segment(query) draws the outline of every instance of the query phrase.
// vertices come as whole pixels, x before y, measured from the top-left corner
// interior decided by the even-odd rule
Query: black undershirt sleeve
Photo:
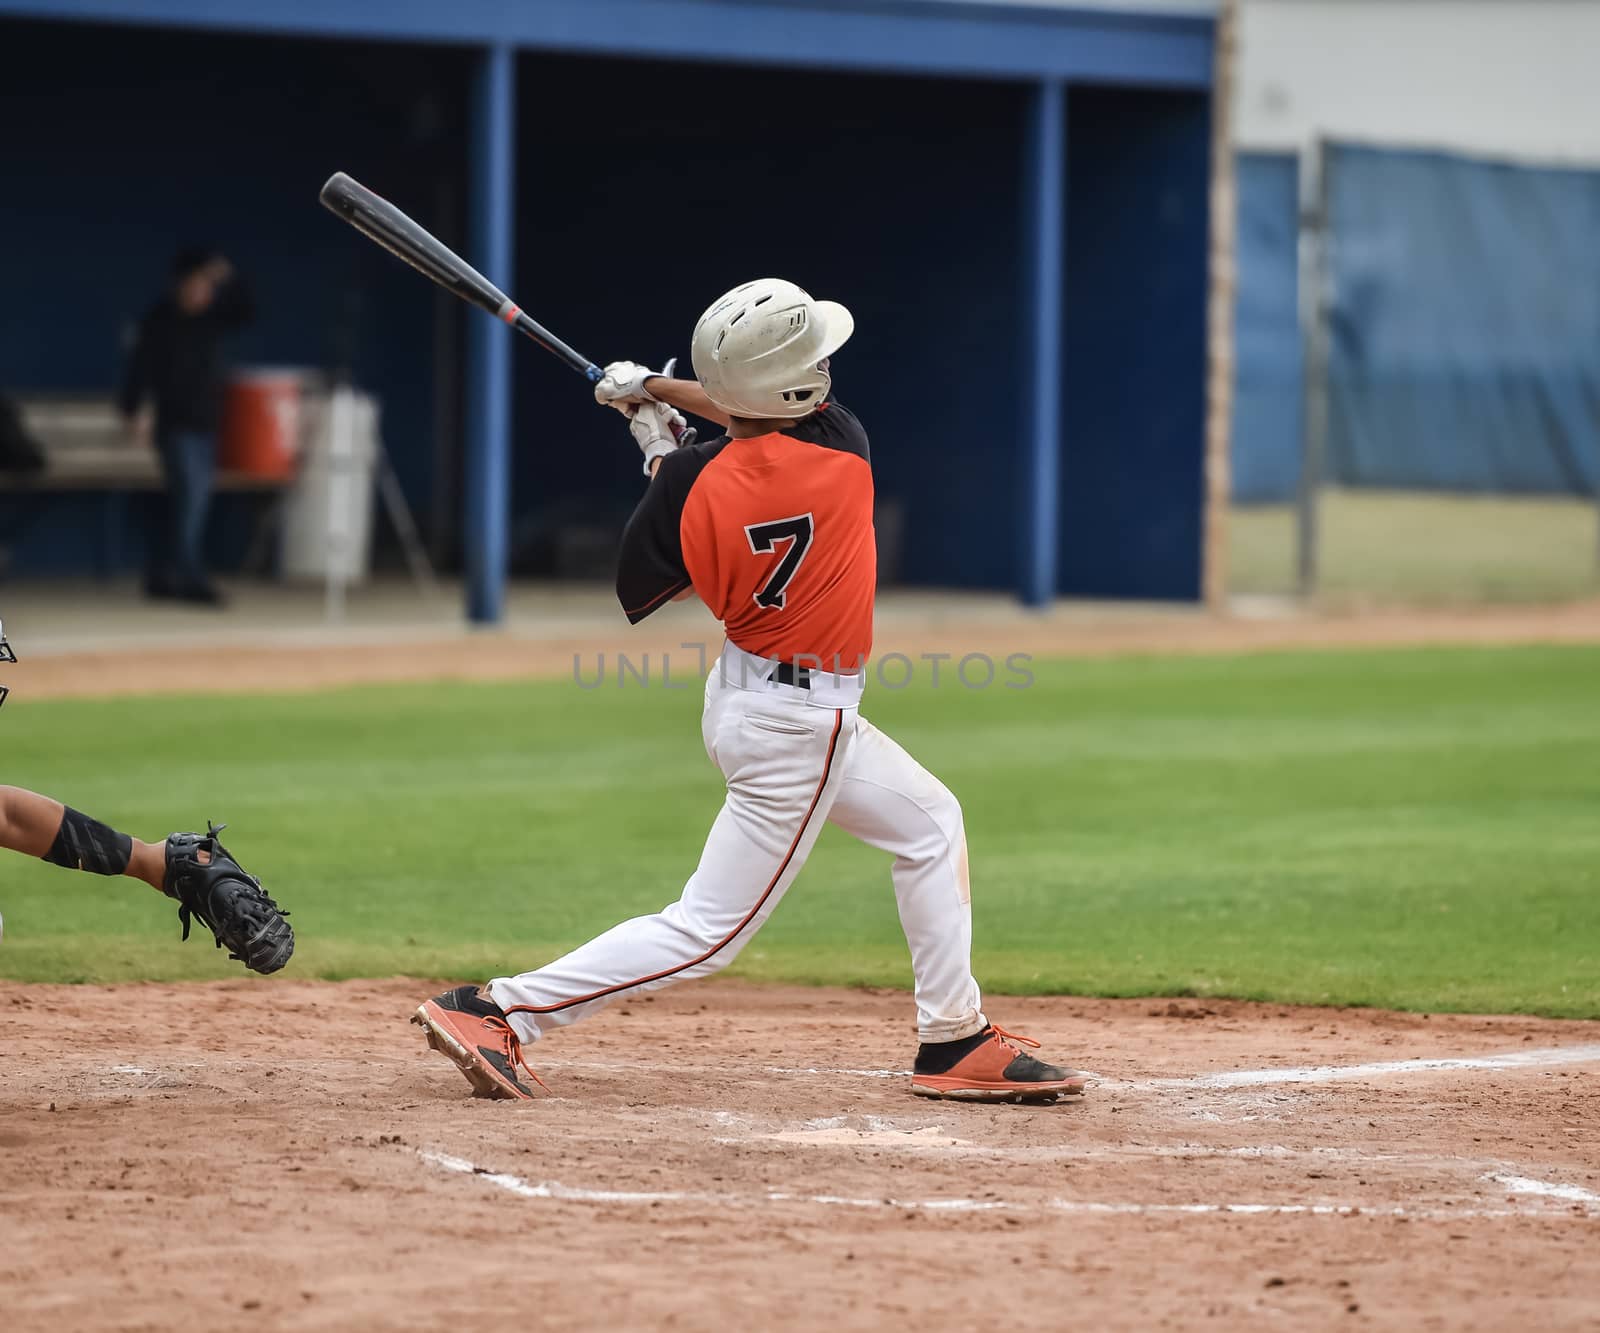
[[[712,444],[692,446],[665,456],[624,530],[619,554],[616,582],[618,599],[630,622],[636,624],[692,584],[683,559],[680,524],[685,502],[699,472],[722,444],[720,440]]]

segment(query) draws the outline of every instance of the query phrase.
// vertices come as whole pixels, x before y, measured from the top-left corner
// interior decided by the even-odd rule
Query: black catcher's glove
[[[243,870],[216,838],[224,826],[214,826],[208,821],[208,834],[175,833],[166,840],[164,891],[179,902],[184,941],[190,936],[191,917],[197,917],[213,932],[218,948],[226,946],[230,956],[258,973],[272,973],[282,968],[293,954],[294,936],[286,917],[256,879]],[[208,862],[198,859],[202,850],[210,856]]]

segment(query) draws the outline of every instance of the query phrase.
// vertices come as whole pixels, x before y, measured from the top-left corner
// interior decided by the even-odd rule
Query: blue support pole
[[[511,411],[511,334],[489,315],[469,312],[466,376],[466,452],[463,536],[467,583],[467,616],[475,623],[494,624],[502,618],[508,556]],[[471,262],[504,289],[513,286],[516,74],[514,50],[502,42],[481,53],[473,80],[471,116],[470,211]]]
[[[1035,85],[1030,104],[1024,172],[1027,246],[1024,254],[1027,320],[1024,337],[1028,384],[1024,427],[1025,449],[1024,547],[1019,597],[1028,606],[1047,606],[1057,592],[1058,536],[1061,434],[1061,374],[1063,323],[1063,268],[1065,244],[1066,113],[1064,84],[1059,79],[1045,79]]]

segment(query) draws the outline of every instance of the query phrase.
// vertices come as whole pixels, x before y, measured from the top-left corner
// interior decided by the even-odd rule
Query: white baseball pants
[[[975,1034],[985,1026],[979,989],[970,971],[971,917],[966,843],[961,808],[950,791],[885,734],[859,716],[861,676],[813,675],[811,690],[768,681],[774,665],[728,645],[707,681],[702,729],[705,748],[726,777],[727,797],[680,898],[660,912],[626,921],[541,969],[489,982],[490,993],[524,1042],[588,1016],[619,996],[708,975],[727,965],[767,919],[799,873],[823,825],[828,820],[870,845],[891,853],[898,912],[912,955],[919,1038],[925,1042],[950,1041]]]

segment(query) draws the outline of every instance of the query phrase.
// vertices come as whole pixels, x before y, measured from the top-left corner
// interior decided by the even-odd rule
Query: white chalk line
[[[1084,1070],[1096,1088],[1114,1091],[1141,1091],[1222,1090],[1292,1084],[1313,1084],[1418,1073],[1539,1069],[1600,1062],[1600,1043],[1573,1046],[1530,1049],[1483,1056],[1428,1058],[1343,1065],[1325,1065],[1228,1071],[1181,1077],[1120,1080]],[[660,1065],[560,1060],[549,1062],[549,1069],[580,1069],[619,1073],[658,1072],[726,1074],[726,1066]],[[763,1073],[789,1077],[844,1077],[879,1080],[911,1077],[910,1069],[766,1066]]]
[[[1514,1175],[1489,1173],[1483,1179],[1500,1185],[1512,1193],[1523,1193],[1563,1201],[1593,1205],[1600,1204],[1600,1194],[1575,1185],[1565,1185]]]
[[[448,1172],[474,1176],[495,1187],[524,1199],[604,1205],[658,1206],[664,1204],[699,1204],[722,1208],[740,1208],[792,1204],[865,1210],[976,1213],[996,1212],[1095,1215],[1135,1215],[1358,1216],[1428,1220],[1563,1218],[1574,1220],[1600,1220],[1600,1214],[1572,1209],[1559,1211],[1525,1208],[1367,1206],[1348,1204],[1280,1204],[1253,1202],[1166,1204],[1091,1201],[1050,1198],[1032,1203],[959,1197],[924,1199],[879,1198],[772,1191],[742,1194],[728,1192],[595,1190],[552,1181],[530,1182],[512,1174],[491,1171],[463,1158],[423,1148],[417,1152],[422,1161]]]
[[[1479,1057],[1427,1058],[1345,1065],[1330,1065],[1231,1071],[1178,1078],[1161,1078],[1126,1081],[1099,1080],[1099,1086],[1116,1089],[1141,1090],[1223,1089],[1291,1084],[1313,1084],[1415,1073],[1536,1069],[1600,1062],[1600,1044],[1533,1049]]]

